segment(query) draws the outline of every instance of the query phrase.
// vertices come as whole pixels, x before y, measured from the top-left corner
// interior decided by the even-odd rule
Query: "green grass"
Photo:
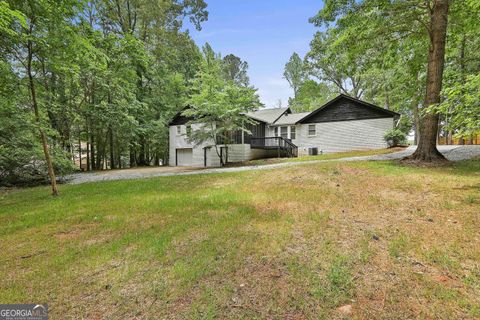
[[[5,303],[29,302],[48,303],[52,318],[184,318],[203,319],[226,318],[339,318],[337,307],[352,303],[356,318],[383,318],[398,314],[408,318],[476,318],[480,309],[480,287],[479,282],[480,248],[477,192],[480,185],[480,161],[467,161],[443,168],[413,168],[389,162],[362,162],[309,164],[280,169],[233,173],[184,176],[60,186],[60,196],[52,199],[47,186],[0,193],[0,302]],[[445,283],[436,281],[437,274],[445,274],[453,280]]]
[[[332,160],[351,157],[369,156],[376,155],[387,154],[404,150],[403,148],[391,148],[387,149],[379,149],[369,150],[355,151],[332,153],[316,155],[301,156],[293,158],[272,158],[253,160],[242,163],[237,165],[260,165],[276,163],[287,162],[302,162],[306,161],[327,160]]]
[[[408,236],[404,233],[400,233],[400,234],[394,236],[392,240],[391,240],[389,244],[388,251],[391,256],[395,258],[398,258],[407,253],[410,240]]]

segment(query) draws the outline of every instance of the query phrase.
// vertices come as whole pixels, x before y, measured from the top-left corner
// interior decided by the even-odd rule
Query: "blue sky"
[[[312,24],[308,23],[308,19],[316,14],[323,4],[318,0],[205,0],[208,4],[209,20],[202,25],[202,31],[190,30],[191,36],[200,47],[207,41],[216,52],[220,52],[223,56],[232,53],[249,62],[249,74],[251,82],[258,90],[261,100],[267,107],[274,107],[281,98],[283,106],[287,105],[288,97],[294,95],[288,83],[283,77],[283,67],[295,50],[302,58],[309,49],[309,44],[317,30]]]

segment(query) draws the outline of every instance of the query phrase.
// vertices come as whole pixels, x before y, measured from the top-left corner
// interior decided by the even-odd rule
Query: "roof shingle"
[[[289,108],[273,108],[269,109],[264,109],[253,112],[246,113],[248,114],[246,115],[256,120],[262,121],[268,123],[266,124],[271,124],[277,120],[282,114],[286,112]]]

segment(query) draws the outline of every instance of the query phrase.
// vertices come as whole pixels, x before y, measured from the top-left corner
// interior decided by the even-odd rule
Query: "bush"
[[[401,145],[405,145],[407,143],[406,134],[406,133],[398,129],[390,129],[384,136],[384,138],[387,143],[389,147],[396,147]]]
[[[413,127],[413,124],[410,118],[402,115],[397,125],[397,129],[403,132],[407,135],[410,133]]]
[[[42,149],[38,145],[33,145],[11,146],[0,146],[0,186],[31,186],[41,184],[45,184],[49,182],[48,172]],[[59,178],[73,171],[74,167],[71,161],[66,153],[58,148],[51,147],[50,150],[54,167],[55,175]]]
[[[42,149],[34,126],[29,122],[28,115],[29,110],[19,110],[9,106],[0,104],[0,186],[19,186],[43,184],[49,182],[48,172]],[[72,171],[73,167],[72,162],[66,153],[58,147],[52,144],[50,147],[50,152],[53,161],[55,173],[60,177]]]

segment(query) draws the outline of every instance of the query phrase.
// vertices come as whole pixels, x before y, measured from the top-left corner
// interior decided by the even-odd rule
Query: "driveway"
[[[255,170],[263,170],[307,164],[337,161],[375,161],[400,159],[413,153],[417,147],[410,147],[402,151],[389,154],[369,156],[353,157],[329,160],[319,160],[292,162],[286,162],[254,166],[235,167],[227,168],[211,168],[207,169],[203,168],[183,167],[166,167],[138,168],[81,173],[72,174],[66,178],[69,184],[78,184],[90,182],[118,180],[134,179],[163,176],[172,176],[200,174],[214,173],[235,172]],[[469,145],[467,146],[438,146],[439,151],[449,160],[454,161],[465,160],[475,158],[480,158],[480,145]]]

